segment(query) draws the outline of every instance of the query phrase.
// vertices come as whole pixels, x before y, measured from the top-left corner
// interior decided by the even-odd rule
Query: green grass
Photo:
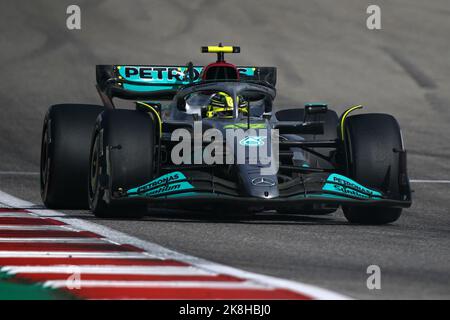
[[[30,283],[18,280],[5,273],[0,273],[0,300],[61,300],[74,299],[74,297],[61,291],[49,288],[46,288],[39,284],[35,283]]]

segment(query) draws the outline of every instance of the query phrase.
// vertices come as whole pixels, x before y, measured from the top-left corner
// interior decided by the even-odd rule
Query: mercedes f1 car
[[[97,88],[104,105],[61,104],[50,107],[46,115],[43,127],[41,155],[41,193],[44,204],[49,208],[70,209],[89,208],[98,217],[133,217],[143,215],[149,207],[169,207],[200,210],[209,209],[214,214],[225,214],[230,211],[242,210],[249,211],[274,210],[280,213],[311,214],[329,214],[341,207],[348,222],[364,224],[383,224],[397,221],[403,208],[411,206],[411,194],[407,172],[406,155],[398,122],[391,115],[375,113],[353,114],[363,106],[352,106],[339,117],[323,103],[310,103],[300,108],[272,108],[276,94],[276,67],[237,66],[225,61],[224,54],[240,52],[240,47],[220,46],[202,47],[202,51],[217,54],[217,61],[205,66],[195,66],[191,63],[181,66],[139,65],[97,65],[96,70]],[[117,101],[134,101],[133,108],[117,106]]]

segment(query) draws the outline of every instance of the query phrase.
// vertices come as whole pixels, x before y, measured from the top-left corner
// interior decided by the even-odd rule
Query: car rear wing
[[[199,82],[201,81],[200,75],[204,66],[175,66],[153,65],[96,65],[96,73],[97,87],[103,100],[107,99],[110,100],[115,97],[126,99],[143,99],[166,100],[172,99],[180,87],[186,85]],[[237,66],[241,80],[248,80],[265,82],[273,86],[276,84],[276,67],[271,67]]]

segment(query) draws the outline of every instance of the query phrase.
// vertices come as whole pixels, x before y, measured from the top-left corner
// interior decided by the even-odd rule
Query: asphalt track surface
[[[0,190],[40,205],[38,169],[42,120],[49,105],[63,102],[100,103],[95,88],[94,64],[184,64],[190,60],[197,64],[207,64],[213,57],[199,53],[199,46],[220,42],[241,45],[242,53],[228,59],[238,64],[278,66],[278,106],[287,107],[300,106],[307,101],[326,101],[340,113],[351,104],[363,104],[368,112],[391,112],[400,122],[409,156],[409,171],[411,179],[450,180],[450,130],[448,124],[450,120],[450,6],[447,0],[424,1],[416,0],[374,1],[382,8],[382,30],[372,31],[365,28],[367,1],[260,1],[182,1],[77,1],[82,10],[82,30],[70,31],[66,29],[66,8],[73,1],[24,1],[0,0],[0,68],[3,79],[0,83]],[[358,298],[450,298],[450,183],[413,182],[414,203],[395,224],[384,226],[356,226],[348,224],[340,211],[328,216],[279,215],[269,212],[258,214],[254,217],[218,216],[213,213],[150,211],[147,217],[141,221],[98,220],[86,212],[70,212],[71,216],[92,221],[181,252],[246,270],[312,284]],[[368,290],[366,268],[370,265],[381,266],[382,290]]]

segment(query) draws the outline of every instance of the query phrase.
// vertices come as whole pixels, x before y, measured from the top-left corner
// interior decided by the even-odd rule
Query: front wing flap
[[[306,176],[300,176],[288,182],[278,184],[279,192],[279,197],[274,198],[256,197],[250,197],[242,193],[242,189],[237,183],[220,178],[210,173],[201,171],[174,171],[163,175],[145,184],[120,193],[113,193],[113,201],[146,202],[169,203],[175,201],[179,204],[207,204],[226,203],[253,206],[257,205],[269,209],[274,209],[310,203],[317,203],[352,206],[359,205],[368,205],[392,207],[408,207],[412,204],[410,197],[406,196],[401,199],[392,198],[383,192],[366,187],[347,177],[336,173],[313,173]]]

